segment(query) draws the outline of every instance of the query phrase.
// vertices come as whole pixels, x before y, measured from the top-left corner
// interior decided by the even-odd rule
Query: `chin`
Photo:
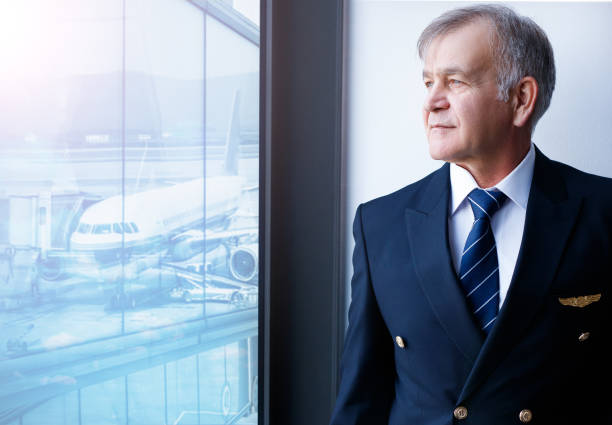
[[[429,153],[432,159],[450,162],[455,162],[462,158],[464,153],[466,152],[466,146],[461,141],[456,138],[446,137],[436,137],[436,135],[431,135],[428,139],[429,143]]]
[[[441,140],[429,140],[429,153],[432,159],[436,160],[440,160],[447,161],[450,156],[451,158],[451,152],[449,152],[447,148],[449,143]]]

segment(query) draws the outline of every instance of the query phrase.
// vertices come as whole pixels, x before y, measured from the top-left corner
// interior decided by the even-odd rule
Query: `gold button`
[[[578,340],[581,342],[585,341],[590,337],[590,333],[588,332],[584,332],[579,335]]]
[[[395,340],[399,348],[405,348],[405,344],[403,338],[399,336],[396,336]]]
[[[460,420],[463,419],[467,418],[468,414],[467,408],[463,406],[459,406],[455,408],[453,414],[455,418]]]
[[[533,416],[532,412],[528,409],[524,409],[520,411],[519,416],[520,421],[524,423],[530,422],[532,420]]]

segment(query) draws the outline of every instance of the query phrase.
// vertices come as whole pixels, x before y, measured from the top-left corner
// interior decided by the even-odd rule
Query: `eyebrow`
[[[463,75],[467,75],[467,73],[463,68],[459,67],[455,67],[451,66],[443,69],[438,72],[438,74],[447,75],[453,75],[458,74]],[[431,77],[432,73],[426,70],[423,70],[423,78],[426,78]]]

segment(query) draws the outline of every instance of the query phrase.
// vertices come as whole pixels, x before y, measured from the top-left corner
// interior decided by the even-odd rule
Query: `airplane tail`
[[[232,109],[229,126],[226,138],[225,169],[226,175],[238,175],[238,161],[240,142],[240,121],[239,117],[240,101],[240,91],[235,89],[232,105]]]

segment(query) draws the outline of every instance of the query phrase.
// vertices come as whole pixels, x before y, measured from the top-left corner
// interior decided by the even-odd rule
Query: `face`
[[[424,121],[431,158],[457,163],[461,165],[476,161],[486,161],[490,156],[498,154],[508,136],[512,123],[512,109],[510,105],[497,99],[498,93],[496,82],[496,74],[491,56],[489,27],[483,22],[475,22],[464,26],[450,33],[435,38],[430,44],[425,56],[423,76],[427,92],[423,110]]]

